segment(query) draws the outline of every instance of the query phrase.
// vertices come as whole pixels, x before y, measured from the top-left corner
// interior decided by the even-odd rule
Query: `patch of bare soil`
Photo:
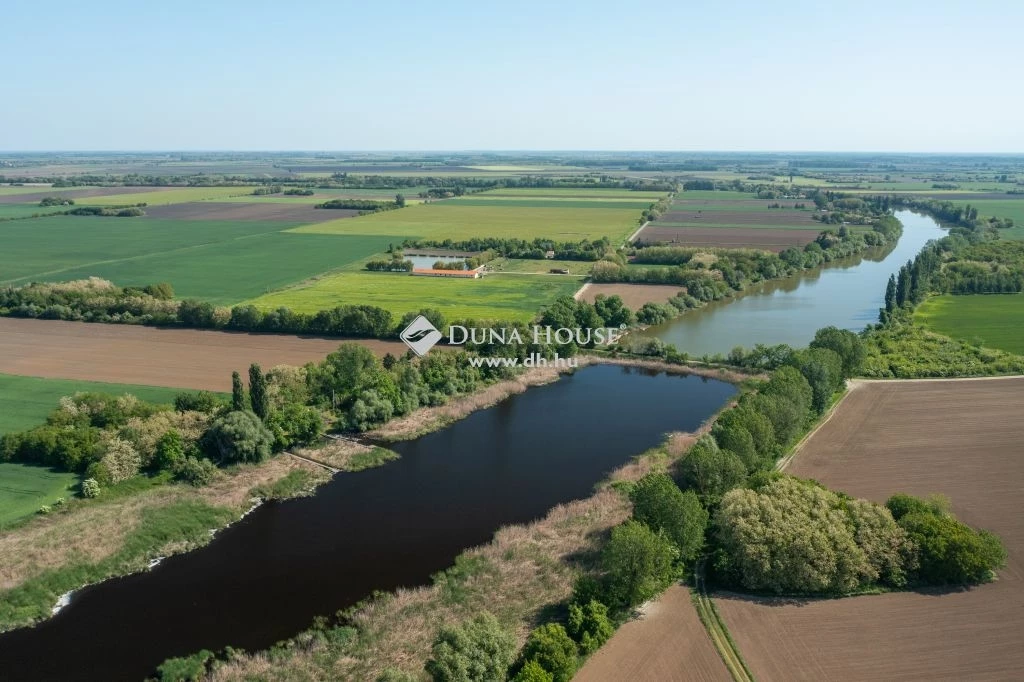
[[[968,524],[996,532],[1007,546],[1009,561],[995,582],[967,590],[908,592],[830,600],[758,599],[726,594],[715,595],[717,607],[752,672],[758,680],[1019,680],[1024,658],[1019,636],[1024,624],[1024,516],[1020,512],[1020,497],[1024,484],[1024,377],[987,380],[946,380],[911,382],[858,382],[831,419],[810,438],[788,468],[791,474],[815,479],[836,490],[882,503],[895,491],[921,495],[940,493],[950,498],[954,512]]]
[[[40,202],[44,197],[55,196],[76,199],[92,197],[135,194],[182,188],[164,187],[98,187],[73,190],[67,190],[58,188],[47,191],[43,190],[37,193],[5,195],[0,195],[0,204],[27,203]]]
[[[603,294],[607,296],[618,295],[627,307],[636,310],[648,302],[662,304],[686,289],[680,286],[618,283],[589,283],[581,293],[580,299],[589,303],[593,303],[597,295]]]
[[[623,625],[609,641],[588,660],[573,679],[577,682],[619,682],[623,680],[634,682],[689,682],[710,680],[728,682],[732,678],[711,641],[692,604],[689,589],[678,584],[668,589],[657,601],[649,603],[640,617]]]
[[[337,349],[342,342],[357,342],[381,356],[389,352],[398,355],[407,351],[403,343],[395,341],[336,339],[204,330],[170,329],[126,325],[6,318],[0,318],[0,372],[19,375],[163,386],[218,391],[230,391],[232,371],[246,372],[251,363],[258,362],[266,369],[280,364],[299,365],[319,360]]]
[[[149,218],[171,219],[192,221],[205,220],[228,221],[258,221],[291,222],[306,224],[356,216],[360,212],[355,210],[333,210],[316,209],[313,205],[263,202],[241,203],[202,201],[149,207],[145,210]]]

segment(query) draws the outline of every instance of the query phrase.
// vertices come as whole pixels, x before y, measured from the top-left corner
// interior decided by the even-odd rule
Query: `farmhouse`
[[[463,278],[479,278],[481,274],[478,270],[449,270],[425,268],[414,268],[411,273],[414,276],[440,277]]]

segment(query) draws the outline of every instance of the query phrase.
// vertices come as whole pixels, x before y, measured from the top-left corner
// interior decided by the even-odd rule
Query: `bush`
[[[708,519],[708,514],[693,491],[682,492],[666,474],[651,472],[637,482],[630,495],[634,508],[634,518],[656,531],[662,531],[676,545],[681,561],[688,562],[696,559],[704,543],[704,534]]]
[[[157,668],[158,679],[162,682],[198,682],[206,677],[208,664],[216,659],[214,653],[205,649],[186,657],[180,657],[168,659]]]
[[[554,682],[554,675],[544,669],[540,663],[534,660],[528,660],[512,679],[512,682]]]
[[[656,596],[680,576],[676,563],[679,552],[665,535],[654,531],[638,521],[629,520],[613,529],[610,540],[602,554],[602,563],[608,574],[610,597],[622,606],[633,607]]]
[[[93,478],[87,478],[82,481],[81,486],[81,495],[85,498],[91,499],[98,497],[101,491],[99,483]]]
[[[596,600],[592,599],[584,605],[573,603],[569,605],[568,632],[579,645],[580,650],[584,655],[588,655],[599,649],[601,645],[611,637],[614,632],[614,627],[609,618],[607,606]]]
[[[998,537],[986,531],[976,531],[958,520],[948,510],[948,501],[936,496],[929,499],[922,499],[899,493],[888,500],[887,505],[898,518],[899,524],[908,534],[916,549],[916,570],[912,574],[918,582],[933,585],[980,583],[989,579],[994,571],[1004,565],[1007,557],[1006,551]]]
[[[232,411],[215,421],[203,437],[203,442],[210,454],[224,462],[259,462],[270,456],[274,440],[272,435],[255,414],[249,411]]]
[[[174,403],[175,410],[179,412],[195,411],[209,414],[214,412],[221,403],[216,395],[208,391],[200,391],[195,393],[186,392],[178,394],[175,398]]]
[[[210,484],[216,476],[218,470],[215,464],[209,460],[188,456],[179,461],[175,466],[174,472],[177,479],[188,483],[194,486],[199,487]]]
[[[153,464],[157,469],[162,470],[173,471],[185,456],[185,444],[179,432],[172,429],[163,434],[157,442],[155,455]]]
[[[549,623],[543,625],[531,632],[523,651],[523,659],[527,662],[534,661],[544,670],[552,675],[553,682],[569,682],[577,670],[578,660],[577,647],[562,625],[555,623]]]
[[[426,670],[436,682],[490,682],[494,680],[504,680],[515,656],[515,637],[502,627],[492,614],[484,612],[462,625],[442,629],[435,640],[432,649],[432,658],[426,663]]]

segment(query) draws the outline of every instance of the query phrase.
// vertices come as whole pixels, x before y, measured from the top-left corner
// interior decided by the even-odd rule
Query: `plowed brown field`
[[[317,209],[311,205],[264,202],[238,203],[202,201],[151,207],[146,209],[147,216],[154,218],[188,220],[247,221],[284,221],[306,223],[322,222],[359,215],[358,210]]]
[[[732,679],[713,645],[690,600],[690,592],[686,587],[676,586],[670,588],[656,601],[648,605],[647,611],[642,618],[624,624],[607,643],[590,658],[574,678],[574,682],[687,682],[716,681],[727,682]]]
[[[671,298],[684,291],[685,287],[670,285],[654,285],[619,283],[587,283],[579,294],[579,299],[589,303],[593,303],[597,295],[603,294],[607,296],[617,295],[621,297],[625,305],[631,309],[637,309],[649,302],[661,304],[665,303]]]
[[[791,461],[788,471],[799,476],[813,478],[834,489],[881,502],[898,490],[919,495],[941,492],[951,499],[954,512],[966,523],[997,532],[1008,548],[1009,560],[996,582],[964,591],[911,592],[830,600],[760,600],[730,595],[716,595],[717,608],[757,680],[1021,680],[1024,661],[1021,632],[1024,627],[1024,515],[1020,511],[1024,469],[1024,377],[1007,379],[857,383],[834,415]]]
[[[0,318],[0,373],[33,376],[225,391],[231,389],[231,371],[239,371],[244,375],[251,363],[258,362],[266,369],[281,364],[300,365],[323,358],[346,340],[278,335],[143,327],[137,326],[5,318]],[[401,342],[358,340],[379,355],[390,352],[398,356],[407,350]]]

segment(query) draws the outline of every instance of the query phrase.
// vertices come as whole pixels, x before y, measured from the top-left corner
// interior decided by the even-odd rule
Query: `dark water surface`
[[[857,332],[877,320],[879,310],[884,304],[884,293],[889,275],[895,273],[906,261],[915,257],[929,240],[941,238],[947,233],[932,218],[907,211],[897,211],[896,216],[905,228],[896,246],[871,249],[863,255],[840,260],[791,278],[761,283],[734,297],[715,302],[639,333],[637,337],[656,337],[693,356],[727,352],[735,346],[750,348],[759,343],[771,345],[785,343],[795,347],[807,346],[819,328],[831,325]]]
[[[310,498],[264,505],[200,550],[167,559],[152,571],[105,582],[76,593],[70,606],[39,626],[0,635],[0,680],[141,680],[166,658],[229,646],[248,649],[264,648],[309,626],[314,616],[332,614],[378,591],[427,583],[431,574],[450,566],[461,550],[486,542],[500,526],[537,519],[556,504],[589,496],[596,482],[636,454],[659,443],[666,431],[695,429],[736,391],[730,384],[696,377],[673,376],[614,366],[592,366],[552,384],[517,395],[438,432],[393,447],[402,459],[369,471],[339,475]]]

